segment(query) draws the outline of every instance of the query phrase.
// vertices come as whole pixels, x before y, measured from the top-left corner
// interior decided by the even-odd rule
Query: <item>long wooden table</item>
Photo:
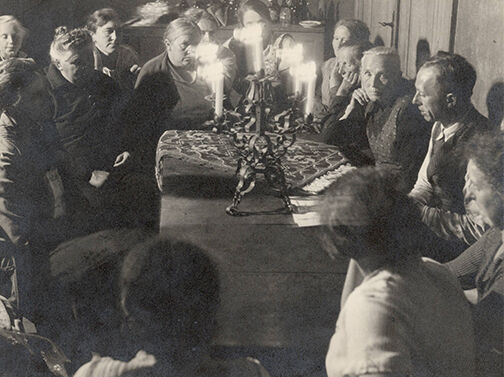
[[[226,206],[230,204],[237,180],[229,169],[220,169],[194,160],[180,159],[179,152],[169,153],[160,157],[157,166],[158,181],[162,189],[160,231],[162,236],[191,242],[206,250],[218,265],[221,282],[221,304],[217,319],[218,329],[214,344],[223,346],[260,347],[299,347],[324,352],[333,333],[339,307],[339,300],[347,265],[346,259],[331,260],[320,244],[318,227],[301,228],[295,225],[291,215],[257,215],[233,218],[225,213]],[[252,211],[269,210],[280,207],[282,202],[261,180],[254,190],[244,198],[239,208]]]

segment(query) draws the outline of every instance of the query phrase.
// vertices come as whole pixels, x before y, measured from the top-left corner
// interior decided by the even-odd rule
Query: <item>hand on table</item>
[[[135,64],[129,68],[130,72],[136,75],[140,72],[141,68],[139,65]]]
[[[129,152],[125,151],[126,152],[123,152],[117,156],[113,166],[115,168],[120,166],[124,164],[129,158],[131,156]]]
[[[94,170],[88,183],[97,188],[101,188],[106,181],[107,180],[110,173],[105,171],[95,170]]]

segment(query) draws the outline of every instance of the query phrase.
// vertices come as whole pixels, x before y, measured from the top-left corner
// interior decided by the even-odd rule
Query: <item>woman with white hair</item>
[[[20,51],[23,42],[29,31],[12,15],[4,15],[0,17],[0,60],[4,60],[15,57],[26,58],[27,56],[24,52]]]

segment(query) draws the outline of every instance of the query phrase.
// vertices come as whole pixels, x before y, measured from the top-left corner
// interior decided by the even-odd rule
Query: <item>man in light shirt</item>
[[[410,195],[417,203],[421,211],[422,221],[441,239],[451,241],[445,251],[438,259],[450,260],[479,238],[485,230],[482,221],[466,211],[463,192],[464,182],[467,160],[463,153],[465,144],[473,135],[488,129],[488,120],[475,109],[471,102],[472,91],[476,80],[476,71],[461,55],[439,52],[423,64],[418,72],[415,84],[416,92],[412,102],[418,106],[425,120],[434,122],[428,149],[426,156],[418,174],[418,178]]]

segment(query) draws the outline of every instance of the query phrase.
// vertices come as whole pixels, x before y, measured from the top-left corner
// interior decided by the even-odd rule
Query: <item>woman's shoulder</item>
[[[322,70],[328,70],[332,68],[336,63],[336,57],[332,57],[325,61],[322,65]]]

